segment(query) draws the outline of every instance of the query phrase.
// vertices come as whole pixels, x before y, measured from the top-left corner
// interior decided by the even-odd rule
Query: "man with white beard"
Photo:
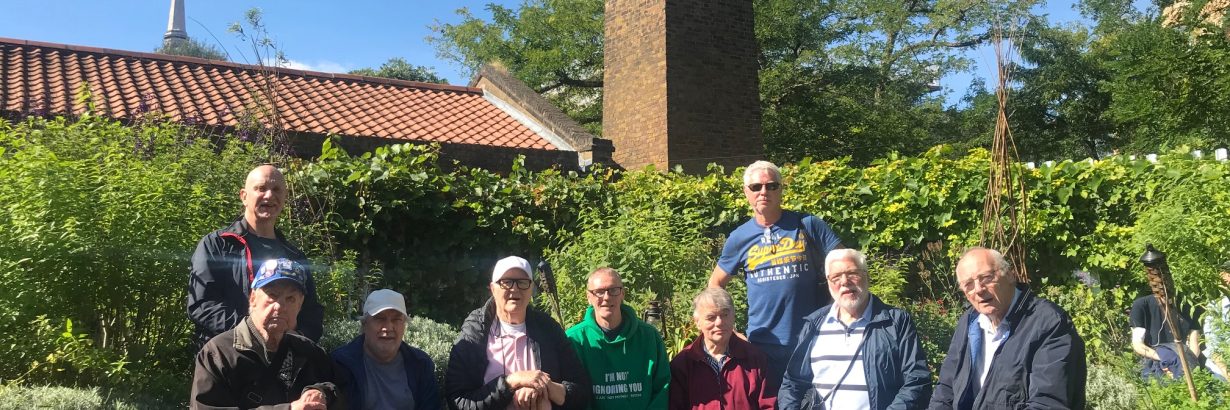
[[[779,409],[921,409],[927,405],[931,392],[931,374],[912,319],[905,311],[886,304],[869,292],[869,278],[864,254],[852,249],[839,249],[829,252],[825,259],[827,286],[834,302],[807,316],[802,332],[789,361],[777,402]]]

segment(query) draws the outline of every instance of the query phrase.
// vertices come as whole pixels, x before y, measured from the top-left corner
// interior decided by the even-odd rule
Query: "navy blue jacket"
[[[1036,296],[1025,287],[1020,287],[1021,293],[1002,322],[1008,326],[1008,335],[994,355],[983,386],[979,389],[968,389],[977,383],[971,372],[972,360],[969,347],[970,331],[979,331],[976,321],[978,313],[971,308],[960,318],[940,373],[940,378],[930,404],[930,409],[1085,409],[1085,393],[1087,370],[1083,339],[1076,331],[1069,316],[1057,305]]]
[[[262,261],[253,261],[248,239],[255,235],[243,218],[225,228],[208,234],[200,240],[192,256],[187,299],[187,309],[189,317],[195,326],[194,341],[198,350],[211,338],[235,327],[248,315],[248,302],[252,277]],[[275,231],[277,239],[288,253],[286,257],[299,263],[307,269],[304,300],[297,319],[297,330],[314,342],[319,341],[323,333],[323,306],[318,302],[309,262],[305,254],[288,242],[280,231]]]
[[[867,381],[870,407],[877,410],[892,409],[923,409],[931,394],[931,374],[913,322],[908,313],[900,309],[883,303],[878,297],[871,295],[869,302],[871,306],[870,319],[864,332],[865,343],[862,350],[864,371]],[[778,409],[822,408],[814,392],[810,354],[823,321],[834,305],[830,304],[804,317],[806,323],[792,353],[778,396]]]
[[[403,361],[407,379],[417,410],[438,410],[443,408],[435,375],[433,361],[426,353],[403,342],[399,350]],[[363,345],[365,336],[359,335],[349,343],[332,351],[331,356],[340,367],[338,386],[343,392],[343,396],[347,398],[351,409],[362,409],[366,390],[366,375],[363,357],[364,353]]]

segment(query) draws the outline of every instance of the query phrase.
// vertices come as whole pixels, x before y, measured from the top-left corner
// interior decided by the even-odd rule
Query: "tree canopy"
[[[154,50],[154,53],[202,58],[212,60],[228,61],[227,56],[215,46],[190,38],[180,41],[176,41],[166,42],[161,46]]]
[[[447,81],[439,76],[432,68],[410,64],[402,58],[401,57],[391,58],[377,69],[369,68],[363,68],[350,71],[349,74],[412,81],[443,84],[447,84]]]
[[[1086,20],[1058,25],[1042,14],[1042,0],[754,0],[757,39],[760,45],[759,74],[766,155],[781,162],[848,157],[857,165],[892,153],[917,154],[941,143],[966,148],[988,145],[998,105],[993,91],[978,76],[963,90],[941,90],[938,80],[959,73],[974,74],[969,52],[988,48],[997,29],[1011,45],[1008,114],[1021,158],[1038,161],[1158,152],[1184,146],[1206,150],[1230,143],[1230,71],[1230,42],[1224,25],[1204,2],[1176,3],[1158,0],[1143,11],[1129,0],[1082,0],[1076,5]],[[461,8],[461,23],[436,25],[433,40],[442,55],[472,69],[497,60],[592,131],[601,129],[603,1],[526,0],[517,8],[488,4],[492,17],[486,21]],[[955,104],[945,102],[946,92],[964,92]]]

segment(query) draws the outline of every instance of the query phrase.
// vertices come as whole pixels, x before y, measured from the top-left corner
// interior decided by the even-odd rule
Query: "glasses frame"
[[[622,286],[616,286],[603,289],[587,289],[587,292],[595,297],[618,297],[624,294],[625,288]]]
[[[958,284],[962,292],[967,294],[976,291],[975,284],[980,285],[981,288],[986,289],[999,281],[1001,275],[997,272],[986,272],[975,277]]]
[[[851,271],[843,273],[827,276],[825,279],[828,284],[839,284],[838,280],[844,279],[849,282],[853,283],[860,284],[864,281],[863,273],[858,271]]]
[[[507,290],[512,290],[514,287],[518,290],[527,290],[531,288],[533,283],[532,279],[501,279],[494,282],[496,284],[502,289]]]

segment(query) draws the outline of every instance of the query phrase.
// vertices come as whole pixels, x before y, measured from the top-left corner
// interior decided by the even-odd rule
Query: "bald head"
[[[270,164],[263,164],[252,169],[248,174],[245,181],[245,188],[252,188],[255,184],[259,184],[263,182],[276,180],[284,185],[284,176],[276,167]]]
[[[239,194],[244,206],[244,218],[256,233],[263,237],[273,237],[275,224],[285,204],[287,196],[287,190],[284,176],[275,166],[266,164],[257,167],[250,171],[246,178],[244,187]]]

